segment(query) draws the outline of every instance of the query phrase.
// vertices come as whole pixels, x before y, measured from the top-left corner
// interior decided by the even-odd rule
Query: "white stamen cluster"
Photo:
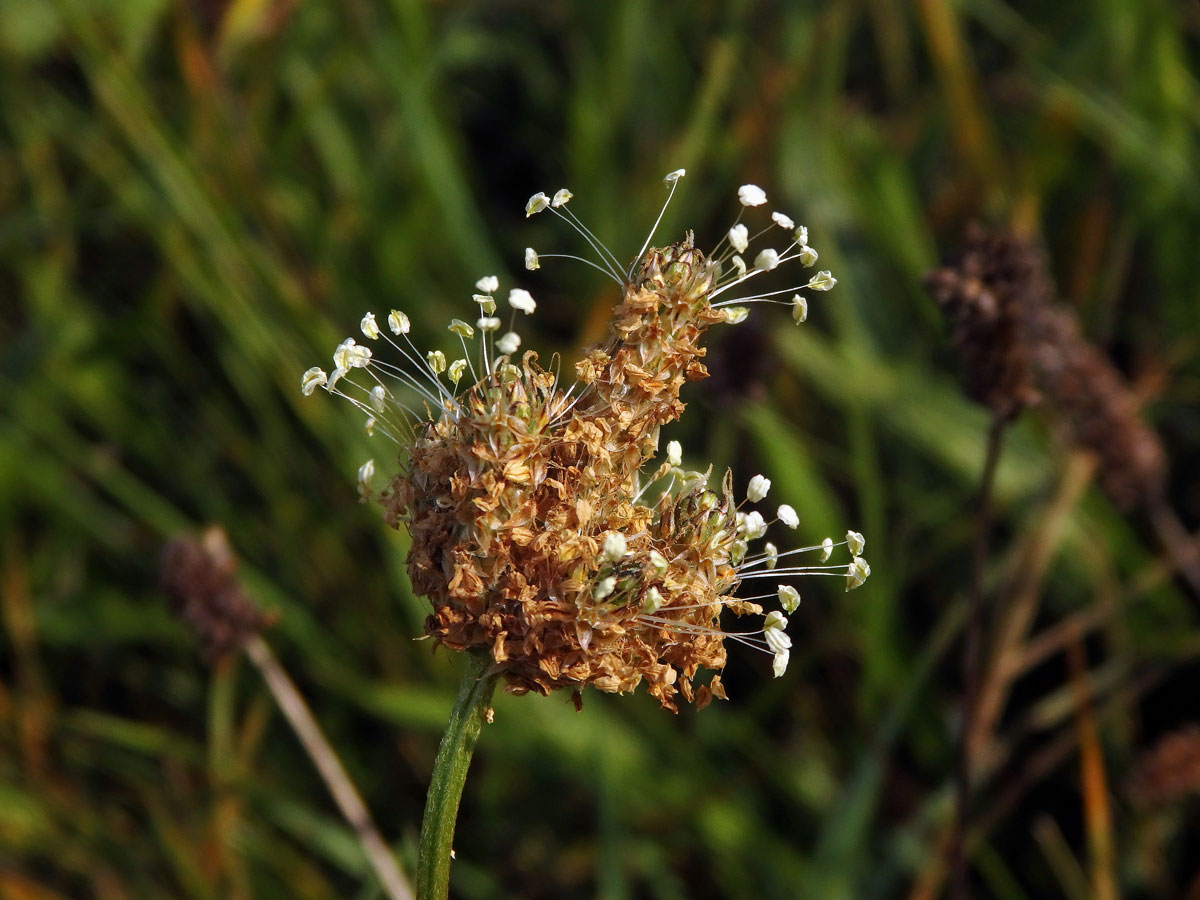
[[[782,212],[772,212],[771,222],[791,237],[781,250],[766,246],[755,255],[753,265],[748,265],[745,256],[754,242],[773,232],[772,226],[766,226],[753,235],[741,220],[741,213],[711,257],[726,269],[711,293],[710,300],[762,273],[772,271],[795,259],[805,268],[815,265],[819,253],[808,244],[808,232],[805,226],[796,226],[792,218]],[[829,291],[838,281],[828,270],[821,270],[803,283],[789,288],[711,303],[715,307],[725,309],[729,324],[736,324],[746,320],[748,308],[740,304],[769,303],[791,306],[794,321],[799,324],[807,319],[808,309],[807,299],[798,290]],[[743,185],[737,193],[743,211],[767,204],[767,194],[756,185]],[[790,301],[775,299],[792,293]]]
[[[354,338],[347,338],[335,349],[332,372],[313,366],[302,375],[301,390],[306,397],[320,387],[351,402],[367,415],[365,430],[371,435],[377,429],[403,446],[414,435],[414,423],[426,420],[431,410],[458,411],[459,386],[468,372],[473,386],[490,373],[504,377],[513,375],[510,358],[521,346],[521,337],[512,329],[497,337],[502,326],[495,295],[501,285],[498,276],[488,275],[477,280],[472,298],[481,311],[473,326],[463,319],[453,318],[446,329],[460,340],[464,356],[450,361],[441,348],[422,353],[410,339],[411,321],[406,313],[392,309],[386,318],[391,337],[380,328],[375,312],[366,312],[360,323],[361,333],[371,341],[385,341],[403,359],[399,365],[377,359],[369,346],[358,344]],[[510,330],[519,311],[527,316],[536,310],[536,301],[528,290],[517,288],[509,290]],[[352,377],[353,370],[364,370],[370,383],[361,384]],[[473,352],[467,344],[478,337],[478,345]],[[360,489],[373,473],[373,467],[365,480],[360,472]],[[447,388],[442,376],[453,386]]]
[[[709,540],[714,545],[728,544],[739,582],[817,575],[844,577],[847,592],[861,586],[870,574],[870,566],[862,556],[866,539],[858,532],[848,531],[841,542],[827,537],[817,544],[780,552],[774,543],[765,542],[761,553],[751,553],[751,543],[763,538],[774,524],[794,530],[801,524],[796,510],[788,504],[778,506],[775,517],[769,521],[757,510],[742,511],[740,503],[734,517],[735,527],[732,531],[717,529]],[[706,489],[709,473],[682,470],[682,447],[678,441],[669,441],[667,448],[667,459],[638,492],[639,499],[654,484],[669,477],[671,482],[664,494],[673,493],[679,484],[682,494],[697,492],[709,499],[700,502],[716,505],[718,496]],[[762,631],[721,632],[724,636],[772,654],[774,674],[778,677],[785,671],[791,646],[790,639],[783,631],[788,620],[778,613],[767,613]],[[725,604],[742,606],[775,597],[788,615],[793,614],[800,604],[800,594],[792,585],[778,584],[776,592],[726,598]],[[771,489],[771,480],[757,473],[748,482],[745,502],[756,503],[765,499]],[[780,559],[819,552],[821,565],[778,565]],[[846,546],[853,560],[848,564],[826,565],[836,547]],[[663,600],[655,591],[653,609],[644,610],[647,622],[662,622],[655,615]],[[608,598],[614,588],[602,579],[597,587]],[[604,553],[609,553],[609,536],[605,536]],[[624,541],[619,544],[623,556]]]

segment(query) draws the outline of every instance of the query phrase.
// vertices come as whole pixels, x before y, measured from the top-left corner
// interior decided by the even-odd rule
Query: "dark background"
[[[963,397],[942,322],[920,279],[977,219],[1041,239],[1060,294],[1132,382],[1172,459],[1170,501],[1187,528],[1200,522],[1200,265],[1199,3],[1157,0],[1007,4],[998,0],[841,0],[823,3],[176,0],[0,1],[0,894],[13,897],[379,897],[356,844],[253,669],[238,658],[209,669],[155,587],[164,539],[212,522],[227,529],[255,600],[280,615],[271,637],[410,871],[425,787],[462,661],[415,642],[427,610],[402,571],[407,541],[355,498],[357,464],[390,454],[347,404],[298,392],[300,372],[327,359],[367,309],[406,308],[419,341],[448,348],[445,321],[473,315],[472,282],[485,273],[534,290],[539,313],[522,323],[526,346],[567,358],[600,335],[617,291],[590,269],[555,259],[524,273],[522,248],[578,253],[583,246],[547,217],[523,218],[529,194],[570,186],[575,210],[623,259],[636,252],[663,199],[662,174],[687,167],[659,239],[695,229],[700,247],[712,247],[733,219],[737,185],[754,181],[801,223],[840,282],[796,329],[783,310],[759,306],[743,326],[715,331],[709,381],[688,388],[689,414],[672,430],[689,460],[773,478],[772,499],[799,509],[803,541],[860,529],[875,574],[861,591],[805,584],[787,677],[771,679],[769,658],[731,649],[728,702],[673,717],[644,695],[614,696],[499,698],[471,770],[457,837],[456,897],[919,898],[943,896],[961,693],[958,659],[987,414]],[[1200,754],[1196,610],[1144,516],[1121,514],[1092,482],[1089,458],[1066,445],[1051,414],[1026,414],[1007,437],[997,485],[997,532],[988,566],[987,682],[1003,700],[979,766],[972,853],[977,897],[1200,897]],[[1180,761],[1152,767],[1147,753],[1173,734]]]

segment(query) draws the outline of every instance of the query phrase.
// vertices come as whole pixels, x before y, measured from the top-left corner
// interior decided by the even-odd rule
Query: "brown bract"
[[[725,695],[718,675],[707,685],[692,685],[701,668],[721,670],[726,658],[718,617],[727,604],[737,613],[762,612],[755,604],[727,602],[737,584],[735,511],[728,478],[718,494],[697,483],[642,503],[637,496],[640,470],[656,452],[660,426],[678,419],[684,407],[678,395],[685,381],[706,377],[699,340],[710,326],[726,318],[707,301],[716,276],[715,266],[687,242],[651,252],[615,311],[607,344],[589,351],[576,368],[580,383],[569,393],[527,352],[519,367],[499,368],[418,430],[403,467],[381,497],[390,525],[405,524],[413,537],[407,564],[414,589],[433,603],[425,632],[450,649],[487,648],[513,693],[593,686],[605,692],[629,692],[642,682],[664,707],[674,711],[677,692],[700,706]],[[624,537],[626,553],[615,560],[603,552],[605,536],[615,532]]]

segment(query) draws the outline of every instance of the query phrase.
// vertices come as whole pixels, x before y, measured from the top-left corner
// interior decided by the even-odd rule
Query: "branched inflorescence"
[[[527,216],[551,209],[584,236],[599,261],[585,261],[610,275],[624,291],[605,344],[590,350],[576,366],[577,382],[568,388],[530,352],[517,356],[521,338],[511,329],[499,337],[495,276],[478,280],[476,325],[454,319],[448,329],[460,339],[464,356],[449,364],[442,350],[421,354],[410,340],[408,316],[392,310],[384,331],[370,313],[361,322],[366,339],[390,344],[408,365],[382,363],[368,345],[347,338],[335,351],[333,373],[311,368],[301,382],[306,395],[320,386],[350,400],[368,415],[367,429],[384,431],[401,445],[400,470],[381,491],[373,492],[374,464],[368,461],[359,471],[360,491],[379,500],[391,525],[405,524],[413,539],[407,565],[414,589],[434,605],[425,632],[451,650],[486,649],[513,693],[593,686],[605,692],[630,692],[642,681],[663,706],[674,711],[677,692],[700,707],[725,694],[718,674],[694,687],[701,669],[721,670],[727,637],[770,652],[777,677],[788,662],[790,639],[784,630],[801,597],[790,583],[762,595],[735,596],[741,583],[814,574],[843,576],[855,588],[869,575],[861,534],[780,553],[772,543],[757,544],[775,522],[796,529],[799,515],[786,504],[769,520],[746,505],[764,500],[771,482],[760,475],[750,481],[745,502],[736,501],[730,473],[713,489],[709,472],[685,471],[679,442],[669,442],[665,460],[644,472],[658,453],[660,427],[681,417],[683,383],[706,377],[701,339],[712,325],[742,321],[751,302],[788,304],[797,323],[807,315],[807,301],[797,290],[829,290],[837,282],[826,270],[799,287],[725,301],[720,295],[792,259],[809,268],[818,259],[805,230],[780,213],[753,238],[739,219],[711,255],[705,255],[688,239],[659,250],[646,245],[627,271],[566,207],[572,195],[564,189],[551,198],[539,193],[528,202]],[[742,259],[751,242],[779,227],[789,238],[786,249],[760,251],[751,266]],[[764,616],[759,629],[726,631],[720,621],[725,610],[737,616]],[[529,292],[515,288],[507,296],[512,318],[536,310]],[[738,191],[743,210],[767,202],[761,189],[748,184]],[[785,558],[810,552],[821,557],[816,566],[790,566]],[[851,563],[827,565],[834,546],[848,546]],[[537,269],[547,256],[526,250],[526,269]],[[763,611],[767,599],[776,599],[783,610]],[[672,194],[682,169],[666,178]]]

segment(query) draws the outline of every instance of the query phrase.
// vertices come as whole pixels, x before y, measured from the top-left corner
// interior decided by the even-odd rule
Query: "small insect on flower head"
[[[474,282],[475,313],[448,326],[463,354],[450,363],[443,348],[418,348],[408,315],[392,309],[384,331],[370,312],[359,325],[371,348],[348,338],[337,347],[331,376],[317,367],[304,372],[300,387],[307,396],[320,387],[351,402],[367,415],[368,430],[388,436],[400,446],[398,470],[380,492],[373,460],[359,469],[359,491],[380,501],[389,525],[406,527],[412,538],[406,566],[415,591],[432,603],[425,632],[446,648],[486,650],[514,693],[593,689],[624,693],[643,685],[665,708],[674,710],[679,696],[700,706],[726,696],[720,674],[729,640],[766,652],[776,677],[784,674],[791,652],[786,619],[799,605],[799,593],[787,582],[801,575],[835,575],[856,586],[869,575],[860,534],[847,532],[851,563],[825,564],[836,546],[832,540],[784,551],[764,539],[772,529],[799,527],[799,514],[785,503],[769,521],[760,510],[740,507],[765,500],[772,481],[761,473],[750,479],[743,502],[734,499],[732,474],[711,486],[711,471],[684,471],[681,443],[671,440],[657,463],[660,429],[680,418],[682,385],[705,377],[703,339],[711,326],[744,321],[751,303],[783,304],[802,322],[808,303],[798,291],[828,291],[837,281],[826,271],[784,291],[756,294],[742,289],[752,278],[795,261],[807,266],[816,260],[805,229],[778,211],[757,232],[739,219],[768,201],[760,187],[745,184],[738,192],[740,215],[710,255],[687,240],[651,248],[652,230],[630,266],[624,266],[568,209],[570,190],[533,194],[525,214],[549,212],[580,233],[596,255],[585,262],[609,274],[622,292],[606,339],[577,362],[574,386],[540,366],[533,351],[515,359],[522,340],[498,311],[499,276],[485,276]],[[513,287],[507,293],[509,324],[536,312],[537,302],[527,288]],[[754,243],[779,228],[792,237],[790,245],[754,249]],[[565,256],[525,250],[525,270],[538,270],[542,260]],[[665,176],[669,202],[684,173],[681,168]],[[729,628],[730,617],[758,619],[758,628]],[[757,594],[748,588],[761,578],[774,579],[773,590]],[[801,554],[816,554],[818,565],[793,564]],[[382,361],[372,349],[391,352],[397,362]]]

